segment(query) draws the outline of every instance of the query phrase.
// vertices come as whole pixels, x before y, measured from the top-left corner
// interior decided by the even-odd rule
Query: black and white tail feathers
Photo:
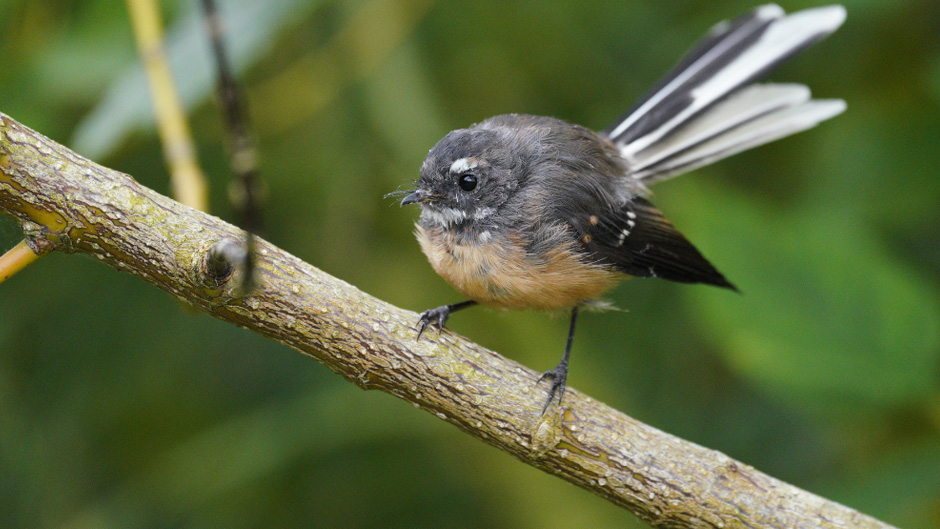
[[[731,21],[717,24],[702,41],[638,103],[604,133],[618,147],[627,161],[632,175],[645,183],[655,182],[713,162],[736,153],[807,129],[842,112],[846,108],[843,100],[813,100],[807,87],[796,84],[751,84],[791,57],[834,32],[845,20],[845,9],[838,5],[804,10],[788,15],[777,5],[769,4]]]

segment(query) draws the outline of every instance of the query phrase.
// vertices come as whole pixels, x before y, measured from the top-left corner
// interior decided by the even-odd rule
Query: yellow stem
[[[0,257],[0,284],[8,279],[32,263],[36,261],[48,252],[36,253],[24,240]]]
[[[148,80],[158,129],[163,146],[165,159],[170,169],[170,176],[174,194],[180,202],[203,211],[207,210],[207,186],[197,160],[196,151],[180,100],[176,91],[163,43],[163,29],[159,10],[155,0],[127,0],[128,7],[138,49]]]

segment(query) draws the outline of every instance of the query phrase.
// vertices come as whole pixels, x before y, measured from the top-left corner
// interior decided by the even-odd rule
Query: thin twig
[[[231,154],[231,167],[233,171],[233,201],[238,217],[237,224],[246,230],[244,269],[242,290],[247,293],[252,289],[255,278],[256,247],[255,236],[263,229],[262,214],[260,208],[260,184],[256,146],[251,130],[250,120],[236,82],[230,68],[224,43],[223,25],[213,0],[201,0],[206,18],[206,23],[217,68],[219,84],[218,91],[229,139]]]
[[[31,247],[27,240],[23,240],[0,257],[0,283],[2,283],[37,260],[50,251]]]
[[[207,211],[207,184],[198,163],[196,150],[181,102],[175,88],[163,41],[163,29],[159,9],[155,0],[126,0],[140,57],[147,75],[157,126],[161,139],[165,159],[170,170],[170,178],[174,196],[181,202],[189,206],[203,211]]]

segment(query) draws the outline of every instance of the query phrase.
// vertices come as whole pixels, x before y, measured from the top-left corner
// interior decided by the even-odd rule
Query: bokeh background
[[[849,111],[820,127],[657,186],[653,200],[744,293],[651,280],[629,280],[609,296],[624,311],[584,315],[574,345],[570,384],[656,427],[725,453],[778,477],[908,529],[940,527],[940,5],[934,0],[847,0],[848,22],[837,34],[776,71],[772,80],[807,82],[818,97],[842,97]],[[306,356],[186,308],[160,290],[84,256],[52,254],[0,286],[0,526],[9,528],[492,527],[644,527],[631,514],[560,480],[541,473],[386,394],[360,391]],[[623,1],[222,0],[231,48],[254,118],[267,186],[266,239],[372,294],[416,311],[461,299],[429,267],[410,234],[417,209],[401,209],[382,195],[410,183],[428,149],[448,131],[505,112],[547,113],[602,130],[657,80],[712,24],[755,7],[746,1]],[[170,190],[124,3],[111,0],[0,0],[0,111],[164,194]],[[229,220],[227,161],[204,32],[195,0],[161,1],[178,81],[212,188],[212,212]],[[562,350],[567,318],[474,309],[453,317],[450,328],[538,370],[554,366]],[[22,236],[14,222],[1,218],[0,251],[12,247]],[[820,5],[817,1],[782,0],[787,11]]]

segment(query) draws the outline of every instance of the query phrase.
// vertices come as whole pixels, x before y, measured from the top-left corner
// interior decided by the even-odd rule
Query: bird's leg
[[[477,304],[477,302],[472,300],[468,300],[463,302],[442,306],[427,310],[421,313],[417,326],[417,335],[416,340],[419,340],[421,335],[430,323],[436,323],[441,331],[445,324],[451,313],[465,308]]]
[[[543,408],[543,415],[553,400],[557,392],[559,406],[561,403],[566,385],[566,381],[568,370],[568,363],[573,340],[578,310],[578,306],[575,306],[572,310],[569,332],[563,358],[556,367],[551,370],[544,372],[538,380],[537,383],[547,378],[552,378],[552,383],[548,397]]]

